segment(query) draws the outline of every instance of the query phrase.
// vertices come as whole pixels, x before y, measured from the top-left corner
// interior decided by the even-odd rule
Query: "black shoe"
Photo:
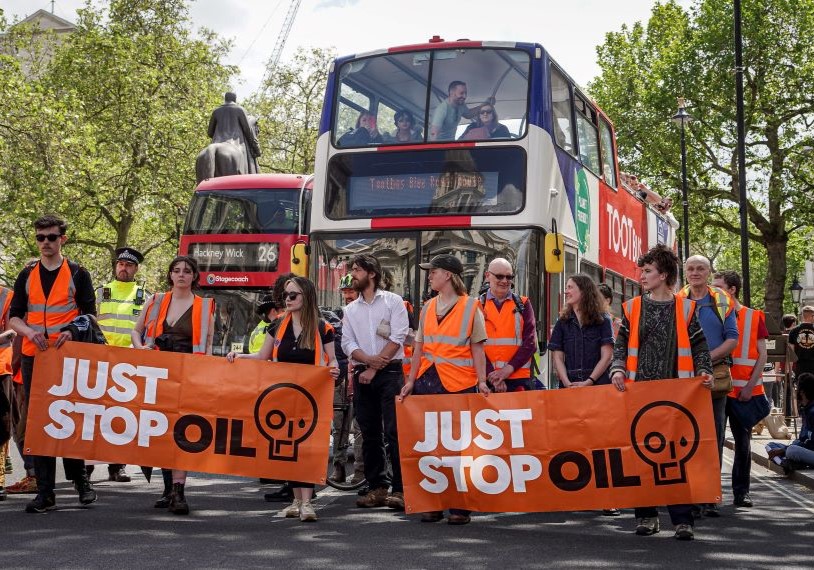
[[[293,490],[288,482],[285,482],[277,491],[269,493],[265,493],[264,496],[265,500],[269,502],[292,502],[294,497]]]
[[[74,485],[79,497],[79,502],[83,505],[91,504],[97,500],[97,494],[92,488],[86,474],[74,481]]]
[[[85,471],[88,478],[90,478],[94,471],[95,467],[95,465],[86,465],[85,467]]]
[[[718,518],[721,516],[717,503],[713,503],[711,504],[707,504],[702,506],[702,512],[703,516],[711,518]]]
[[[184,490],[184,483],[173,483],[172,492],[169,505],[168,510],[174,514],[184,515],[189,514],[189,507],[185,499]]]
[[[165,509],[169,508],[170,504],[172,491],[172,487],[165,487],[161,498],[154,503],[154,508],[160,508]]]
[[[746,493],[742,495],[736,495],[733,502],[734,506],[743,507],[749,508],[753,507],[753,502],[750,497],[749,493]]]
[[[368,485],[363,485],[365,486],[361,487],[357,493],[358,496],[363,496],[367,495],[370,491],[370,486]]]
[[[45,513],[45,512],[56,508],[55,495],[52,494],[46,497],[44,497],[38,494],[35,498],[26,505],[25,510],[26,513]]]
[[[109,467],[108,470],[109,474],[108,481],[127,483],[125,482],[131,482],[131,477],[127,474],[123,465],[117,465],[114,467]]]
[[[694,504],[691,508],[691,513],[694,519],[698,519],[702,517],[703,511],[702,507],[700,505]]]

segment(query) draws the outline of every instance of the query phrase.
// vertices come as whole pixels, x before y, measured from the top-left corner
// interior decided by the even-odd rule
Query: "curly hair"
[[[646,264],[650,264],[655,266],[658,272],[666,275],[666,285],[672,288],[675,284],[677,280],[679,261],[677,255],[664,244],[658,244],[652,248],[638,259],[637,266],[641,268]]]
[[[594,281],[588,276],[584,274],[576,274],[569,277],[569,281],[573,282],[581,292],[581,299],[579,303],[583,324],[592,325],[599,325],[604,321],[606,310],[606,304],[605,300]],[[571,306],[565,305],[561,311],[559,318],[562,320],[568,320],[573,315],[573,310]]]

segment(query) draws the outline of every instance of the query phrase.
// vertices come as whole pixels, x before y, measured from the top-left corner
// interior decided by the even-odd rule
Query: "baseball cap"
[[[418,264],[423,270],[439,269],[443,269],[459,275],[463,274],[463,265],[458,258],[450,254],[442,254],[434,257],[427,263]]]

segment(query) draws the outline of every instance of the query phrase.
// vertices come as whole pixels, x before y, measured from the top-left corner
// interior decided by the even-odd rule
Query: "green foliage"
[[[226,86],[236,70],[220,63],[230,46],[205,29],[192,33],[185,0],[113,0],[103,9],[89,3],[79,13],[78,29],[60,44],[51,37],[13,26],[5,41],[45,47],[48,56],[41,67],[24,72],[15,58],[0,57],[0,94],[8,104],[0,112],[0,196],[5,206],[0,243],[3,253],[0,279],[11,282],[25,259],[36,254],[30,222],[44,212],[57,212],[70,221],[68,254],[87,266],[98,283],[109,279],[114,249],[129,243],[145,252],[148,286],[156,288],[170,258],[175,254],[186,208],[194,185],[195,155],[210,142],[205,135],[209,112],[219,103]]]
[[[656,191],[677,197],[680,186],[679,130],[669,119],[675,111],[675,97],[685,96],[694,121],[687,128],[692,250],[716,250],[732,269],[740,266],[736,145],[733,19],[731,0],[698,0],[687,13],[673,1],[655,5],[646,26],[639,23],[608,34],[598,51],[601,74],[590,86],[591,93],[616,124],[621,166],[648,181]],[[782,312],[788,272],[797,272],[800,261],[810,254],[810,229],[814,220],[812,153],[814,146],[814,16],[814,0],[755,0],[743,3],[744,69],[748,203],[752,301],[777,317]]]

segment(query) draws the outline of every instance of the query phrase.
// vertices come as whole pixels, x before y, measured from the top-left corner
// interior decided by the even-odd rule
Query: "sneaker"
[[[287,507],[283,510],[283,513],[286,518],[296,518],[300,516],[302,502],[298,499],[294,499],[292,504]]]
[[[404,497],[402,492],[395,492],[388,495],[385,501],[386,506],[392,509],[400,511],[404,511],[405,509]]]
[[[287,502],[292,501],[294,497],[292,488],[287,481],[277,491],[269,493],[265,493],[264,496],[265,500],[269,502]]]
[[[675,527],[675,532],[674,536],[677,540],[688,541],[694,539],[694,533],[692,525],[686,524],[680,524]]]
[[[360,497],[356,502],[357,506],[361,508],[372,508],[385,506],[388,495],[389,494],[387,488],[378,488],[372,490],[363,497]]]
[[[117,465],[117,466],[108,468],[109,477],[108,478],[109,481],[118,482],[124,483],[131,482],[131,477],[126,473],[125,466],[121,465],[122,466]]]
[[[734,506],[749,508],[753,507],[753,502],[750,497],[749,493],[746,493],[742,495],[736,495],[733,502]]]
[[[28,476],[28,475],[11,486],[6,487],[6,491],[10,494],[34,494],[38,492],[37,485],[37,481],[35,476]]]
[[[56,508],[55,495],[52,494],[45,497],[38,495],[26,505],[25,510],[26,513],[45,513],[45,512]]]
[[[659,519],[656,517],[644,517],[637,519],[635,534],[643,536],[649,536],[658,533],[660,529],[659,526]]]
[[[305,500],[300,504],[299,509],[299,517],[302,522],[314,522],[318,520],[317,515],[310,501],[311,500]]]
[[[74,485],[79,497],[79,502],[83,505],[91,504],[97,500],[97,495],[91,486],[87,474],[74,481]]]
[[[711,518],[719,518],[721,515],[717,503],[708,504],[702,505],[702,515]]]

